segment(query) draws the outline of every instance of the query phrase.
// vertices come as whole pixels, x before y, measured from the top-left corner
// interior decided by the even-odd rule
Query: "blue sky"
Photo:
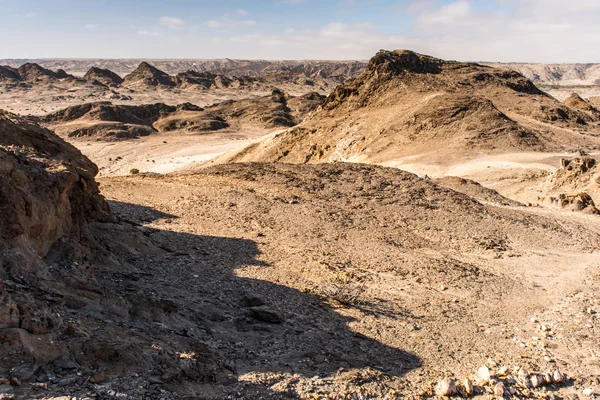
[[[600,20],[600,0],[579,0],[568,2],[561,0],[387,0],[224,0],[218,1],[186,0],[157,1],[107,0],[82,1],[68,0],[0,0],[0,33],[4,39],[0,51],[0,58],[214,58],[263,59],[367,59],[380,49],[406,48],[444,58],[466,60],[552,62],[600,62],[600,29],[596,21]]]

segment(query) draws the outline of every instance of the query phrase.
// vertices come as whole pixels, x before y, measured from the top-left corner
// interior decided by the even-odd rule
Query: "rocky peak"
[[[120,85],[124,80],[117,74],[108,69],[103,69],[96,67],[91,67],[85,75],[84,75],[83,79],[89,82],[94,83],[98,83],[107,86],[116,86]]]
[[[171,87],[175,86],[175,83],[169,75],[146,62],[142,62],[136,69],[125,77],[122,83],[126,86],[164,86]]]
[[[445,62],[436,58],[420,54],[407,50],[396,50],[392,51],[380,50],[375,56],[371,58],[367,71],[374,70],[381,72],[394,73],[398,74],[407,71],[417,73],[427,73],[431,74],[440,73],[442,64]]]

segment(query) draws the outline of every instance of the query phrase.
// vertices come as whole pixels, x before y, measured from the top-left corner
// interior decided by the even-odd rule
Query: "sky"
[[[407,49],[442,58],[468,61],[600,63],[600,0],[261,0],[141,0],[0,0],[0,58],[204,58],[265,59],[339,59],[343,60],[368,59],[380,49]]]

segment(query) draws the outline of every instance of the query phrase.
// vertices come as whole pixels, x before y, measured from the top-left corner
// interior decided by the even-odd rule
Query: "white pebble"
[[[447,397],[454,395],[456,392],[456,387],[455,380],[451,378],[445,378],[438,383],[436,387],[436,393],[438,396],[442,396]]]

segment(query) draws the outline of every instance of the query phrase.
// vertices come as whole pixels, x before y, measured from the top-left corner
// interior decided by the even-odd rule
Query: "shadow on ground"
[[[243,267],[273,268],[263,261],[256,242],[245,239],[196,235],[172,231],[147,229],[143,234],[159,251],[129,257],[136,271],[125,275],[109,268],[99,270],[97,274],[100,283],[110,292],[119,294],[124,300],[123,308],[112,316],[117,323],[124,324],[142,341],[135,346],[193,355],[203,367],[189,371],[179,363],[167,362],[162,365],[158,356],[151,362],[140,362],[138,367],[151,370],[155,385],[182,396],[197,396],[208,398],[224,396],[230,388],[240,385],[238,377],[245,374],[292,375],[326,378],[340,373],[368,367],[374,374],[356,375],[355,380],[372,380],[374,376],[398,377],[421,364],[415,355],[353,332],[348,326],[351,320],[334,311],[321,297],[269,282],[238,277],[234,270]],[[150,208],[126,203],[110,202],[114,213],[136,223],[152,220],[176,218]],[[272,392],[268,389],[269,385],[252,382],[244,386],[241,399],[270,393],[274,397],[296,398],[297,394],[290,388],[287,393]],[[110,230],[95,229],[98,240],[106,246],[118,239],[122,249],[135,252],[135,243],[128,247],[124,240],[112,235]],[[117,357],[117,362],[128,357]]]

